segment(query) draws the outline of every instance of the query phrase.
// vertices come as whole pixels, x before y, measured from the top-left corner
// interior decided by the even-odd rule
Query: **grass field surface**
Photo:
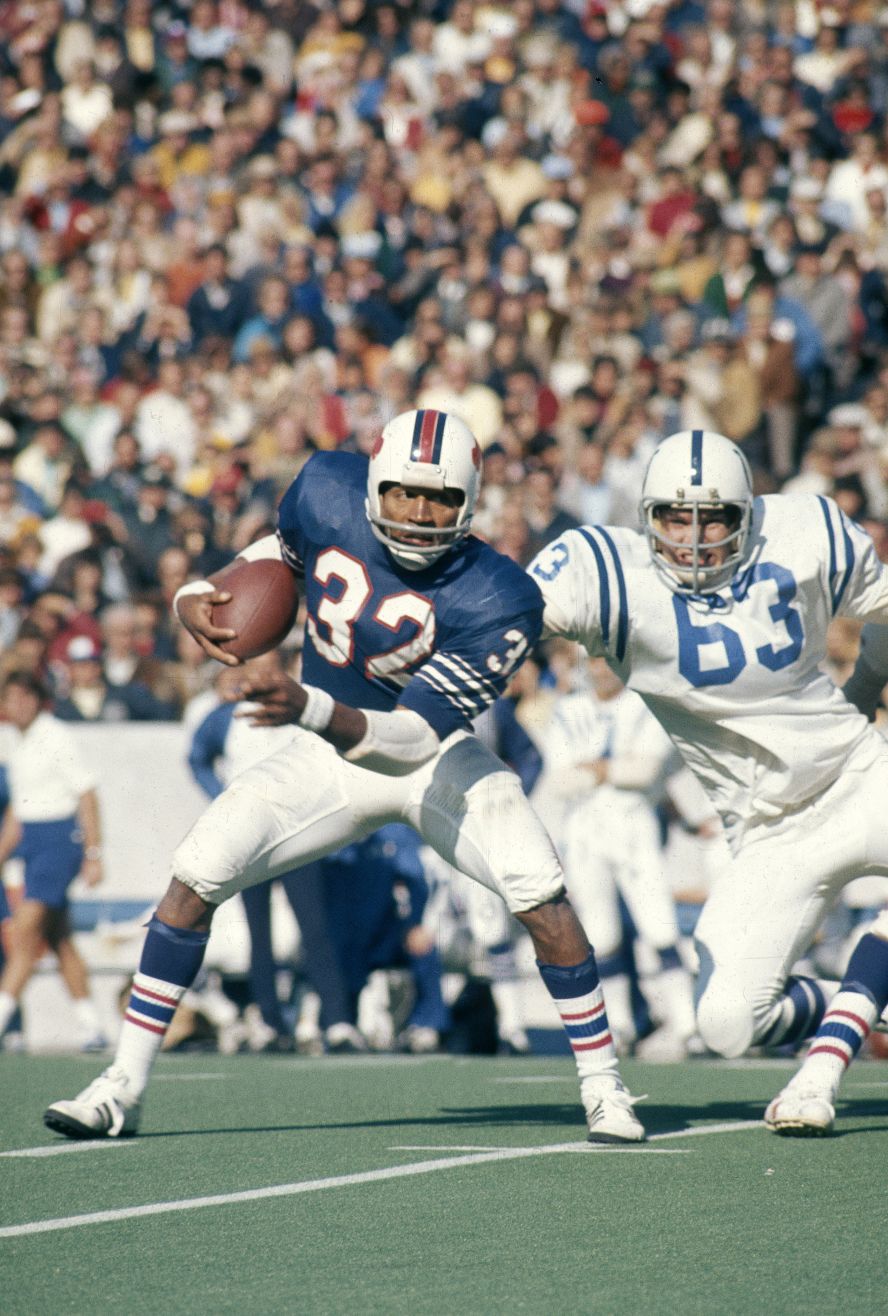
[[[137,1139],[71,1143],[42,1128],[41,1113],[50,1100],[74,1095],[96,1073],[95,1059],[0,1057],[0,1311],[6,1316],[66,1313],[609,1313],[878,1313],[888,1306],[880,1260],[886,1221],[885,1167],[888,1163],[888,1066],[861,1062],[846,1080],[835,1137],[817,1140],[778,1139],[760,1125],[763,1108],[794,1067],[780,1062],[694,1062],[673,1066],[624,1065],[627,1083],[649,1097],[640,1107],[651,1140],[642,1147],[595,1148],[588,1146],[570,1059],[402,1058],[304,1059],[192,1055],[160,1058]]]

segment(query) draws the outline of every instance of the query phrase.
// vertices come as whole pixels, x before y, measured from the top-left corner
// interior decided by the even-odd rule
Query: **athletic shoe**
[[[113,1065],[106,1070],[72,1101],[60,1101],[51,1105],[44,1114],[44,1124],[49,1128],[70,1138],[89,1138],[130,1136],[137,1132],[141,1109],[138,1097],[130,1091],[128,1076],[121,1067]]]
[[[588,1141],[595,1143],[606,1143],[643,1142],[647,1136],[632,1107],[643,1097],[633,1097],[619,1081],[609,1078],[588,1078],[581,1083],[581,1094],[586,1114],[588,1129]]]
[[[346,1054],[363,1053],[368,1050],[366,1040],[355,1026],[346,1022],[340,1022],[330,1026],[325,1032],[326,1051],[331,1054]]]
[[[832,1130],[835,1117],[834,1107],[827,1097],[810,1089],[787,1087],[770,1102],[764,1116],[764,1124],[772,1131],[782,1136],[811,1137],[828,1135]]]
[[[440,1051],[441,1039],[439,1031],[429,1026],[409,1025],[400,1035],[398,1039],[398,1049],[416,1055],[432,1054]]]

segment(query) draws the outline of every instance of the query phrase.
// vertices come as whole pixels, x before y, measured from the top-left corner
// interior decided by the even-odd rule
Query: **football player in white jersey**
[[[545,743],[549,786],[565,804],[562,826],[552,834],[560,841],[568,887],[584,926],[595,928],[597,958],[612,1030],[622,1047],[629,1048],[637,1039],[631,997],[631,975],[619,905],[622,895],[641,940],[655,953],[660,968],[651,977],[651,1006],[657,1006],[664,1025],[638,1044],[635,1054],[641,1058],[668,1060],[684,1059],[695,1025],[691,979],[681,957],[675,905],[668,887],[656,805],[664,798],[666,779],[677,755],[666,733],[635,692],[629,691],[602,658],[589,662],[590,688],[563,696],[556,705]]]
[[[640,510],[643,529],[585,527],[569,532],[543,550],[528,568],[545,597],[544,633],[569,637],[605,659],[655,714],[721,814],[734,861],[714,883],[695,931],[701,970],[697,990],[697,1025],[706,1046],[728,1057],[740,1056],[753,1044],[776,1045],[814,1037],[802,1068],[768,1107],[764,1122],[778,1134],[826,1134],[833,1126],[835,1097],[843,1072],[888,1004],[888,912],[883,913],[854,950],[841,986],[791,976],[791,970],[846,882],[865,874],[888,874],[888,830],[883,823],[888,790],[888,746],[820,669],[829,622],[837,614],[888,625],[888,569],[879,561],[870,538],[825,497],[774,495],[754,499],[748,465],[738,446],[717,433],[693,430],[671,435],[655,450],[645,474]]]

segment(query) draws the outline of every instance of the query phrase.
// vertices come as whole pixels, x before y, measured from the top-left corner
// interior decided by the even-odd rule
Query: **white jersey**
[[[777,495],[755,499],[747,558],[731,582],[712,594],[692,596],[671,589],[653,564],[644,534],[620,528],[582,527],[549,544],[528,567],[545,597],[545,632],[578,640],[590,654],[605,657],[621,678],[645,700],[711,798],[735,844],[752,822],[777,816],[813,797],[833,782],[850,754],[875,733],[818,666],[824,657],[828,624],[837,615],[888,624],[888,569],[879,561],[869,536],[847,519],[833,501],[822,497]]]
[[[601,700],[591,691],[565,695],[558,700],[547,733],[544,747],[547,770],[551,775],[551,786],[563,799],[580,799],[593,795],[606,813],[642,802],[653,808],[663,798],[665,782],[674,751],[668,736],[637,694],[624,688],[613,699]],[[608,761],[608,780],[596,787],[590,774],[577,770],[581,764],[590,764],[599,758]]]
[[[16,817],[23,823],[49,821],[69,818],[77,812],[82,796],[96,787],[96,776],[86,765],[70,728],[47,712],[41,712],[23,733],[16,731],[8,762],[8,775],[11,806]]]

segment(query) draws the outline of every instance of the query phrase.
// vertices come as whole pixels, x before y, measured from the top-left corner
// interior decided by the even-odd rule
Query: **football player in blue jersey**
[[[845,884],[863,874],[888,874],[888,835],[883,823],[888,790],[888,746],[820,669],[830,620],[839,615],[888,624],[888,574],[866,533],[846,518],[832,500],[815,496],[754,496],[749,468],[741,450],[722,435],[696,430],[674,434],[656,448],[644,478],[640,511],[643,530],[587,526],[567,533],[540,553],[528,569],[546,598],[544,633],[567,636],[607,662],[648,703],[723,818],[733,859],[714,883],[695,930],[700,966],[697,994],[697,1028],[709,1049],[736,1057],[754,1044],[775,1046],[814,1037],[801,1069],[768,1107],[764,1122],[775,1132],[800,1136],[828,1133],[833,1126],[835,1098],[842,1074],[888,1005],[888,912],[882,913],[854,950],[841,985],[792,975],[792,969]]]
[[[276,532],[244,551],[245,558],[278,557],[303,578],[307,615],[302,684],[287,678],[242,682],[238,696],[263,705],[251,718],[256,725],[297,724],[302,730],[286,747],[240,774],[206,811],[173,856],[171,883],[151,921],[113,1065],[73,1101],[56,1102],[44,1115],[49,1127],[73,1137],[134,1133],[148,1073],[178,1001],[200,966],[215,906],[248,886],[314,860],[394,821],[407,822],[450,864],[498,893],[530,933],[544,981],[557,1006],[576,1058],[589,1134],[593,1141],[638,1142],[645,1136],[620,1077],[593,952],[565,894],[562,871],[551,842],[523,795],[519,779],[471,733],[471,720],[496,700],[541,632],[543,596],[527,573],[469,533],[480,485],[481,452],[473,435],[460,419],[431,409],[398,415],[383,429],[369,458],[340,452],[313,455],[281,501]],[[179,591],[175,603],[180,618],[209,655],[230,665],[235,661],[218,645],[233,633],[213,624],[213,606],[230,597],[209,582],[193,582]]]

